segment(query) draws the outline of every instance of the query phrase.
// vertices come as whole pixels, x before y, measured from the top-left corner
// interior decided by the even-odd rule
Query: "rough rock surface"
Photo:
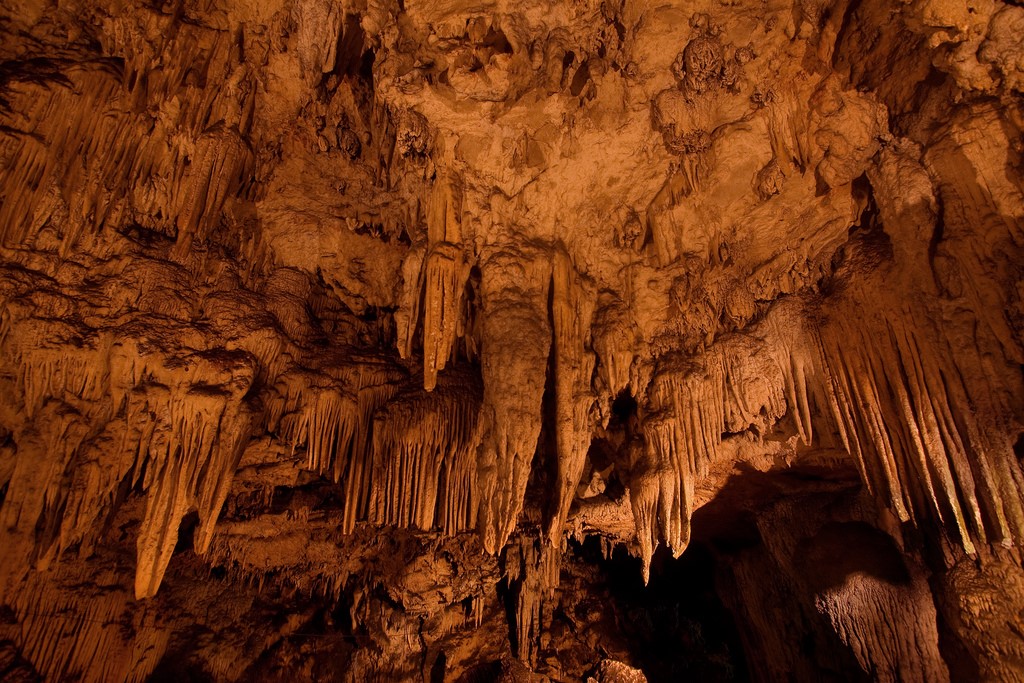
[[[30,681],[552,681],[735,680],[1024,681],[1024,8],[1015,0],[772,0],[703,2],[628,0],[0,0],[0,678]]]

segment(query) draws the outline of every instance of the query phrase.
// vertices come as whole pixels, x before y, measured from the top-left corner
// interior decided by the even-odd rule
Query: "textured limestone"
[[[572,618],[563,576],[588,576],[571,548],[597,536],[606,563],[625,550],[644,584],[690,547],[742,536],[752,549],[715,553],[718,586],[738,622],[749,676],[896,680],[1024,680],[1022,627],[1024,263],[1024,11],[1017,2],[916,0],[892,6],[841,0],[759,2],[185,0],[169,3],[0,0],[0,548],[0,673],[13,678],[109,680],[207,676],[219,680],[567,680],[638,680],[639,653],[580,645],[600,629],[614,643],[616,624]],[[792,630],[818,648],[805,658],[779,635]],[[864,550],[868,569],[843,559],[844,544]],[[745,513],[759,516],[754,530],[729,531]]]

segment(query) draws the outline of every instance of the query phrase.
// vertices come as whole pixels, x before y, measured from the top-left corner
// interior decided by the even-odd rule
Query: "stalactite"
[[[59,529],[61,511],[68,495],[62,486],[65,471],[72,467],[78,450],[88,434],[86,425],[74,419],[75,415],[59,404],[50,403],[40,415],[40,421],[49,426],[41,433],[35,430],[27,431],[21,438],[21,447],[27,451],[48,454],[45,458],[20,458],[15,464],[0,513],[0,523],[5,546],[8,550],[0,566],[0,585],[7,589],[11,582],[19,580],[33,564],[46,564],[52,556],[53,533],[55,528]]]
[[[196,549],[205,550],[230,481],[249,437],[251,426],[250,416],[241,401],[251,382],[251,369],[242,363],[231,367],[232,359],[208,359],[223,370],[233,374],[229,385],[214,389],[204,384],[187,385],[170,388],[144,384],[128,401],[129,426],[144,420],[132,416],[155,415],[154,426],[141,433],[141,440],[128,446],[142,458],[137,467],[145,472],[143,485],[147,492],[146,510],[137,540],[136,597],[143,598],[155,595],[178,538],[178,525],[188,512],[195,509],[201,522]]]
[[[306,391],[302,399],[301,418],[296,428],[296,437],[293,443],[306,445],[306,466],[312,471],[326,474],[333,473],[336,462],[343,462],[349,451],[359,418],[356,400],[341,389],[335,388],[325,388],[318,391]]]
[[[51,397],[63,398],[65,393],[86,401],[97,401],[105,394],[103,359],[103,352],[88,348],[73,349],[28,349],[13,360],[20,369],[22,389],[27,418],[32,419],[45,400]]]
[[[49,217],[44,202],[51,186],[61,186],[79,194],[72,197],[72,212],[80,221],[71,223],[70,229],[78,230],[84,221],[98,220],[103,216],[102,206],[112,202],[96,196],[105,187],[124,187],[121,177],[103,177],[121,168],[117,164],[100,166],[107,160],[105,153],[118,148],[112,140],[127,122],[114,106],[110,116],[95,116],[96,111],[105,111],[116,98],[120,87],[119,78],[108,66],[97,64],[95,69],[84,64],[72,66],[52,83],[52,88],[43,92],[33,87],[24,87],[12,107],[20,113],[27,130],[6,129],[2,137],[5,155],[12,160],[0,172],[5,199],[0,205],[0,244],[17,247],[32,237],[30,230],[41,226]],[[81,164],[79,155],[87,161]]]
[[[179,207],[176,213],[176,250],[180,258],[187,254],[194,240],[205,241],[211,228],[219,220],[220,212],[227,198],[237,193],[245,181],[252,173],[252,155],[244,140],[234,131],[219,126],[204,133],[195,144],[195,152],[187,176],[180,189],[180,195],[172,199]]]
[[[99,473],[92,463],[97,457],[97,449],[104,441],[100,429],[111,417],[111,404],[103,399],[108,392],[107,348],[101,339],[79,340],[79,329],[66,323],[21,317],[24,313],[9,301],[4,303],[8,330],[1,356],[17,382],[3,400],[6,410],[20,410],[22,416],[7,428],[13,428],[21,452],[41,454],[36,457],[22,457],[14,461],[0,513],[0,532],[9,551],[0,563],[0,583],[17,577],[32,566],[45,567],[68,545],[92,537],[90,528],[106,503],[104,497],[115,485],[107,477],[118,468]],[[61,350],[52,345],[68,339],[80,341],[81,345]],[[84,459],[88,468],[79,468]]]
[[[601,297],[593,322],[593,347],[599,360],[598,367],[600,376],[610,396],[617,396],[629,386],[633,380],[631,372],[635,356],[641,351],[641,337],[632,314],[624,302],[617,298],[611,298],[606,294]]]
[[[856,462],[868,488],[884,498],[900,520],[918,523],[930,519],[955,533],[965,552],[974,553],[977,545],[993,541],[1009,544],[1019,533],[1024,497],[1018,477],[1005,456],[995,456],[970,410],[963,376],[978,377],[977,371],[942,371],[959,366],[936,342],[922,339],[912,310],[895,317],[849,302],[859,312],[836,316],[819,331],[802,323],[802,312],[788,305],[776,308],[759,327],[763,345],[725,341],[695,362],[671,365],[664,358],[648,391],[649,403],[644,421],[645,450],[637,458],[630,493],[641,553],[647,561],[661,539],[676,553],[684,549],[694,485],[704,477],[725,433],[741,431],[753,425],[761,434],[787,415],[802,446],[830,445],[832,429]],[[917,322],[919,330],[927,329],[927,322]]]
[[[834,399],[828,386],[827,374],[819,352],[816,329],[806,320],[806,313],[797,302],[787,301],[775,306],[759,327],[763,335],[768,366],[763,362],[747,367],[743,382],[750,392],[751,383],[757,382],[757,376],[767,383],[769,395],[764,401],[767,415],[773,419],[784,415],[789,418],[800,444],[807,448],[818,446],[833,446],[829,427],[833,426],[831,420],[835,413],[833,407]],[[814,426],[816,415],[825,429],[819,433]]]
[[[541,412],[551,334],[547,319],[548,284],[550,280],[550,263],[545,254],[498,252],[484,261],[482,268],[482,306],[484,312],[481,357],[484,398],[479,424],[478,476],[480,497],[479,525],[485,549],[492,553],[499,549],[512,531],[521,510],[530,468],[540,432]]]
[[[102,577],[100,584],[91,590],[64,591],[37,578],[10,600],[20,625],[16,641],[24,656],[49,680],[78,680],[84,683],[99,683],[113,680],[133,682],[146,681],[165,651],[171,632],[159,623],[155,612],[144,609],[133,613],[130,595],[116,584],[116,577]],[[114,578],[110,586],[101,584]]]
[[[295,4],[292,10],[292,16],[297,28],[300,59],[304,77],[311,83],[316,82],[323,74],[333,71],[338,56],[336,53],[346,14],[344,5],[338,6],[319,0],[304,0]]]
[[[803,446],[813,445],[812,407],[824,402],[814,351],[801,341],[800,311],[796,307],[780,306],[747,336],[735,336],[720,341],[715,347],[695,357],[664,355],[646,392],[647,402],[642,420],[643,442],[631,445],[630,496],[645,581],[648,576],[650,560],[659,542],[663,542],[678,557],[688,545],[695,487],[703,481],[718,456],[724,435],[753,431],[759,438],[775,428],[778,422],[788,414]]]
[[[411,247],[407,252],[402,264],[402,294],[399,308],[394,314],[397,337],[397,348],[401,358],[408,359],[412,357],[416,337],[417,327],[421,315],[424,269],[424,262],[426,258],[426,247],[422,245]]]
[[[227,350],[243,350],[251,354],[258,361],[257,374],[259,383],[274,386],[283,373],[288,369],[296,352],[293,346],[275,329],[276,317],[260,309],[269,303],[254,294],[244,297],[237,292],[227,293],[216,293],[205,298],[203,302],[204,313],[211,322],[231,332],[230,338],[224,343]],[[272,417],[275,423],[282,416],[275,411]]]
[[[364,358],[361,362],[324,365],[323,370],[328,376],[299,372],[287,373],[280,379],[276,399],[268,405],[267,423],[270,429],[279,429],[282,438],[294,448],[305,446],[307,467],[343,485],[345,492],[344,530],[351,533],[357,521],[367,519],[372,501],[373,463],[372,438],[374,413],[394,396],[402,376],[396,369],[376,359]],[[313,387],[302,385],[312,380]]]
[[[378,360],[364,359],[363,363],[357,365],[357,407],[359,419],[352,443],[351,455],[347,464],[337,459],[334,469],[336,482],[344,476],[347,506],[344,515],[343,530],[351,532],[357,520],[367,519],[373,497],[373,462],[372,435],[373,417],[376,411],[385,405],[395,394],[403,376],[391,366]]]
[[[801,101],[800,96],[791,91],[783,94],[775,94],[768,108],[770,125],[769,136],[774,158],[785,173],[790,174],[796,171],[805,172],[811,163],[814,146],[810,138],[812,130],[806,114],[798,109],[798,105]]]
[[[422,320],[423,338],[423,365],[424,387],[429,392],[435,387],[438,374],[452,358],[458,337],[464,334],[463,316],[463,295],[470,270],[461,243],[461,218],[458,197],[454,194],[451,183],[442,174],[432,191],[426,213],[427,246],[410,250],[403,264],[404,288],[403,308],[396,315],[400,354],[404,359],[411,356],[418,323]]]
[[[640,554],[642,576],[646,585],[650,575],[650,563],[659,542],[658,533],[658,515],[662,491],[660,479],[661,473],[657,470],[658,464],[649,462],[643,463],[634,463],[630,478],[630,501]],[[685,528],[680,527],[680,533],[675,542],[689,542],[689,520],[687,512],[687,520]],[[668,489],[665,505],[670,505],[676,502],[673,497],[674,490]],[[680,499],[677,504],[681,506],[688,502]],[[675,472],[666,466],[663,471]],[[652,457],[663,455],[660,453]]]
[[[12,160],[0,169],[4,200],[0,206],[0,243],[10,246],[34,243],[44,226],[53,231],[63,256],[83,240],[93,241],[104,226],[118,227],[131,218],[139,218],[150,228],[178,238],[178,256],[183,257],[193,239],[205,240],[228,196],[243,191],[254,171],[251,152],[237,131],[246,125],[245,100],[251,92],[251,78],[243,67],[230,67],[229,44],[222,32],[177,26],[170,40],[146,40],[166,34],[172,17],[142,10],[132,20],[123,15],[111,22],[110,53],[130,56],[123,64],[111,59],[68,63],[21,86],[10,104],[19,114],[19,128],[5,127],[0,139],[3,156]],[[190,82],[200,70],[210,82],[230,82],[229,87],[200,89]],[[178,103],[175,109],[163,108],[157,121],[145,109],[149,101]],[[172,57],[156,53],[154,45],[164,46]]]
[[[426,259],[423,323],[424,335],[424,388],[430,391],[436,384],[438,372],[443,369],[452,356],[459,327],[462,293],[469,270],[463,261],[461,249],[449,243],[439,243],[432,248]]]
[[[871,312],[868,326],[852,326],[840,315],[822,333],[822,349],[831,379],[831,389],[847,443],[856,456],[871,488],[884,497],[902,519],[922,521],[931,518],[954,532],[965,551],[973,554],[977,545],[992,541],[1009,543],[1021,533],[1020,521],[1024,495],[1018,479],[1010,472],[1000,473],[997,463],[1006,459],[982,442],[976,416],[970,408],[962,381],[965,373],[958,362],[912,328],[913,315],[883,318],[879,312]]]
[[[375,415],[373,429],[373,502],[370,511],[370,521],[378,524],[427,529],[439,528],[449,535],[474,528],[479,500],[476,490],[475,427],[479,405],[479,392],[470,378],[456,375],[450,380],[445,380],[430,394],[412,391],[398,397]]]
[[[86,553],[96,540],[94,525],[114,511],[117,487],[130,475],[147,493],[147,510],[138,535],[137,595],[146,598],[155,592],[175,544],[179,522],[191,508],[202,517],[198,547],[205,548],[250,431],[249,411],[241,402],[253,378],[248,354],[227,352],[192,354],[164,346],[161,353],[141,349],[137,340],[111,342],[109,335],[74,352],[66,348],[63,353],[38,348],[22,352],[17,345],[5,344],[5,356],[17,364],[22,392],[12,399],[23,405],[27,423],[17,429],[22,449],[37,444],[38,450],[58,457],[18,459],[1,512],[8,541],[22,551],[3,562],[6,577],[17,576],[34,563],[40,568],[77,543]],[[38,319],[19,321],[17,340],[43,323]],[[190,369],[183,375],[177,373],[182,364]]]
[[[488,15],[470,3],[292,2],[56,3],[13,2],[0,24],[0,604],[0,678],[12,652],[53,680],[144,680],[173,641],[184,672],[231,680],[283,662],[309,676],[391,680],[442,678],[506,647],[505,632],[485,631],[472,655],[456,631],[509,619],[514,653],[552,680],[580,677],[585,656],[606,657],[611,641],[582,656],[547,646],[562,553],[573,553],[573,579],[591,549],[562,546],[596,533],[606,561],[617,544],[640,555],[646,582],[659,543],[677,557],[689,544],[694,507],[708,503],[709,527],[755,512],[722,534],[742,586],[799,568],[808,521],[794,516],[771,528],[759,499],[821,489],[822,530],[836,521],[835,490],[856,499],[856,527],[882,528],[895,557],[923,553],[931,567],[864,564],[851,552],[828,582],[766,587],[749,609],[769,658],[752,676],[808,675],[787,652],[791,641],[822,645],[790,634],[789,596],[852,664],[879,678],[945,680],[929,601],[943,613],[943,641],[980,653],[978,673],[1009,679],[1021,634],[1012,600],[1024,536],[1022,206],[1020,3],[904,3],[892,12],[848,0],[735,12],[723,1],[704,14],[640,3],[571,2]],[[566,612],[565,637],[584,643],[590,615]],[[846,471],[853,468],[890,512],[875,509]],[[327,657],[302,643],[305,636],[336,638]],[[817,550],[827,561],[848,536],[826,537]]]
[[[551,316],[554,339],[552,351],[554,364],[557,459],[557,478],[555,506],[548,522],[548,533],[551,543],[560,548],[563,527],[582,474],[593,430],[590,418],[594,397],[590,387],[594,364],[594,355],[589,349],[589,333],[595,298],[578,275],[567,253],[559,249],[554,256],[553,263]]]
[[[637,447],[638,455],[630,485],[631,498],[646,580],[650,561],[660,536],[677,557],[689,542],[689,521],[692,510],[694,484],[705,477],[714,458],[725,427],[726,393],[724,361],[718,354],[710,354],[701,365],[693,365],[677,360],[661,366],[650,389],[650,412],[643,422],[644,447]]]

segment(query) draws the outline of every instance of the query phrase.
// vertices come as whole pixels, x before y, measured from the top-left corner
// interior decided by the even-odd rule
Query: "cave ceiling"
[[[571,681],[712,680],[1024,681],[1024,381],[1024,6],[1014,0],[707,0],[152,0],[0,0],[0,677],[26,681],[247,680]],[[666,603],[697,616],[659,627]]]

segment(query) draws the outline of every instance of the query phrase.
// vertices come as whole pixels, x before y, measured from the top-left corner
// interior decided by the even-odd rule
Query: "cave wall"
[[[1024,284],[1024,47],[1024,8],[1013,2],[917,0],[886,6],[852,0],[741,3],[188,0],[149,3],[2,0],[0,15],[0,671],[31,679],[144,680],[151,676],[225,680],[470,680],[633,676],[628,667],[657,667],[636,642],[610,649],[622,624],[566,618],[583,598],[619,600],[573,547],[589,538],[633,557],[642,584],[700,535],[713,551],[714,582],[745,650],[742,676],[890,680],[1024,680],[1024,572],[1018,544],[1024,531]],[[737,533],[743,547],[720,550]]]

